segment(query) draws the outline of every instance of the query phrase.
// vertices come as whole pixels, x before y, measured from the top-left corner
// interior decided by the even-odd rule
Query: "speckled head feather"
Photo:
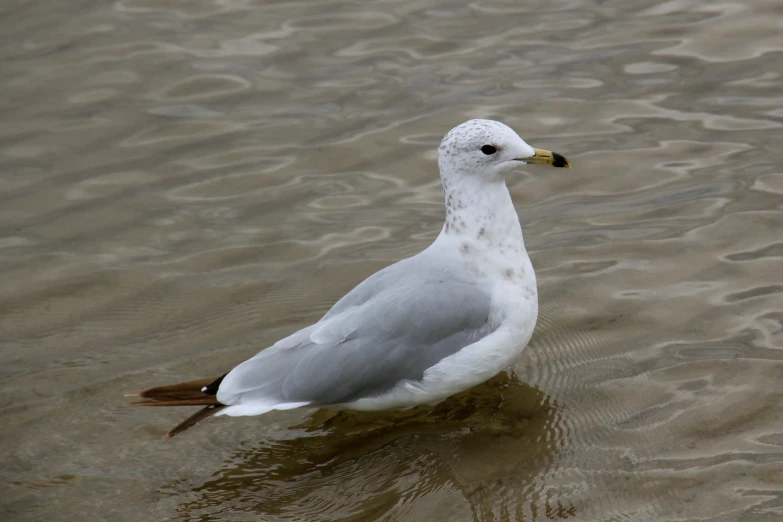
[[[534,155],[534,150],[526,143],[510,128],[504,124],[496,121],[476,119],[466,122],[452,129],[443,139],[439,148],[439,166],[445,186],[460,180],[502,181],[505,174],[521,164],[520,159]]]
[[[535,155],[535,150],[522,140],[511,128],[500,122],[489,120],[470,120],[454,128],[445,136],[440,145],[438,161],[445,195],[446,213],[443,234],[474,238],[483,242],[498,244],[503,237],[508,243],[507,251],[521,251],[524,247],[518,218],[505,185],[506,174],[525,163],[524,159]]]

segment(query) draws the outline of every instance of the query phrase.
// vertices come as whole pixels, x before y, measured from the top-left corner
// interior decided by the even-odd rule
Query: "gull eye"
[[[485,145],[481,147],[480,151],[486,155],[491,155],[497,152],[497,148],[491,145]]]

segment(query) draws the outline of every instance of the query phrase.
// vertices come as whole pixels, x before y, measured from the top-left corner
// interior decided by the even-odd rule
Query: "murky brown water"
[[[122,0],[115,2],[12,2],[3,6],[0,142],[0,304],[3,520],[630,520],[779,520],[783,515],[783,328],[782,9],[778,0],[725,3],[670,1],[423,2]],[[540,284],[542,312],[534,340],[517,363],[516,378],[500,377],[430,410],[372,414],[290,411],[253,418],[217,418],[168,442],[159,439],[184,413],[122,408],[122,393],[172,381],[219,374],[277,339],[318,319],[336,299],[373,271],[424,248],[440,228],[443,211],[434,150],[445,131],[471,117],[501,119],[534,145],[566,153],[575,169],[528,169],[511,185]]]

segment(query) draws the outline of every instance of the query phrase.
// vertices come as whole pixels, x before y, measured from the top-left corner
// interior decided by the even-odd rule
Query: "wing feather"
[[[420,380],[425,371],[443,359],[491,333],[493,328],[489,320],[491,296],[487,289],[448,277],[432,277],[422,280],[418,278],[392,286],[377,282],[357,287],[359,295],[345,301],[353,292],[340,301],[319,323],[296,333],[239,365],[226,376],[218,392],[220,402],[228,405],[278,402],[282,403],[303,402],[319,405],[349,402],[355,399],[380,394],[404,380],[413,381]]]

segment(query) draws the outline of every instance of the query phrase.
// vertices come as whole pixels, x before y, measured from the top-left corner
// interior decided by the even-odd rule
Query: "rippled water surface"
[[[0,371],[3,520],[306,520],[586,520],[771,521],[783,518],[783,168],[783,41],[780,0],[716,3],[696,1],[377,1],[144,0],[43,2],[9,1],[0,8],[2,75],[0,79]],[[440,228],[444,212],[434,150],[446,130],[473,116],[503,120],[534,145],[564,153],[574,169],[528,168],[510,184],[538,276],[542,311],[533,340],[510,373],[431,408],[375,414],[291,411],[250,418],[214,418],[170,441],[159,439],[184,413],[123,408],[123,393],[167,382],[217,375],[278,339],[318,319],[334,301],[372,272],[425,248]]]

